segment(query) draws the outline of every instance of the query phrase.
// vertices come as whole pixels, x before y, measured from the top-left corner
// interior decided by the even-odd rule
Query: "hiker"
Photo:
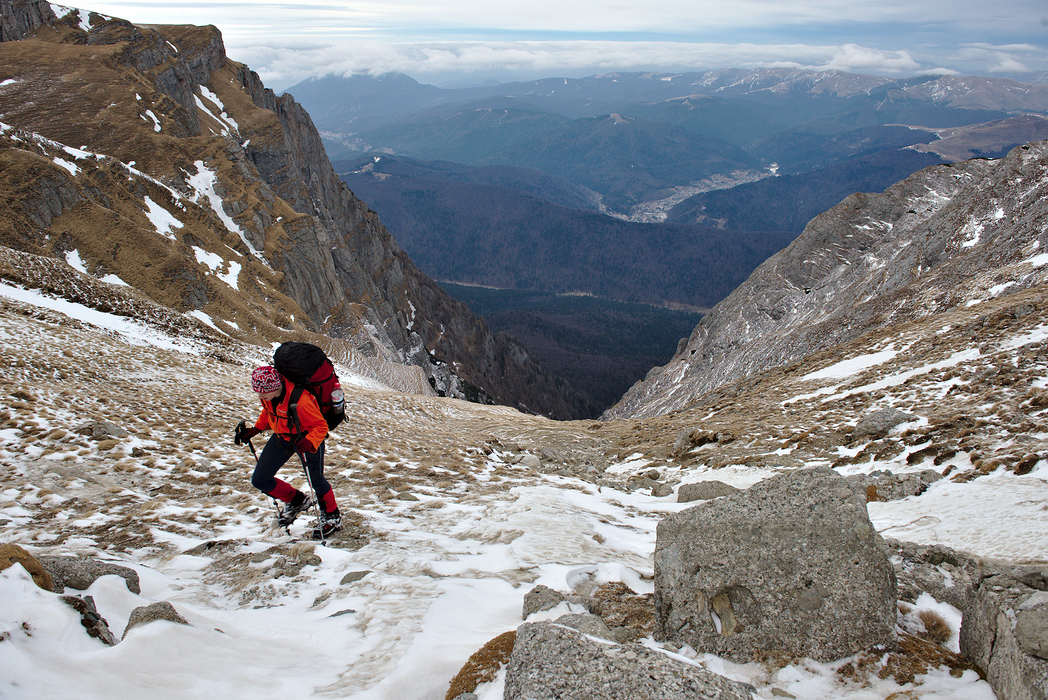
[[[295,387],[272,366],[261,366],[252,371],[252,390],[259,394],[262,410],[254,426],[248,428],[244,420],[236,426],[234,444],[246,444],[253,437],[270,428],[274,433],[258,457],[251,484],[264,493],[285,503],[278,516],[278,521],[284,528],[293,523],[297,516],[314,504],[313,499],[274,475],[296,452],[303,458],[311,485],[323,509],[319,523],[313,534],[315,538],[322,539],[341,528],[341,519],[332,488],[323,475],[323,461],[328,425],[313,395],[308,392],[300,392],[296,411],[289,412],[289,402]]]

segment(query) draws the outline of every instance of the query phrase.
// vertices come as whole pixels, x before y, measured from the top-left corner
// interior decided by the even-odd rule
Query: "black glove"
[[[293,450],[298,453],[306,453],[310,454],[315,453],[317,449],[307,438],[303,437],[296,442]]]
[[[248,443],[252,437],[258,435],[261,431],[253,426],[249,427],[246,426],[246,421],[241,420],[236,427],[235,431],[234,444],[239,445]]]

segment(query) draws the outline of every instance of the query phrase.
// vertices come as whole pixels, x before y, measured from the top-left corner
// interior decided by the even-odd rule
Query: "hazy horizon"
[[[141,24],[213,24],[222,31],[229,56],[255,69],[270,88],[281,90],[312,76],[400,72],[422,82],[446,86],[554,77],[576,78],[615,71],[689,72],[721,68],[788,67],[815,70],[839,70],[901,77],[929,73],[1009,76],[1048,75],[1048,10],[1040,0],[1006,0],[996,3],[959,0],[944,14],[941,4],[922,0],[891,0],[860,6],[845,0],[804,0],[786,4],[764,0],[742,0],[729,6],[708,1],[658,0],[641,5],[582,0],[569,6],[544,0],[490,4],[469,0],[453,0],[417,5],[407,0],[347,3],[297,0],[269,0],[264,2],[181,0],[105,0],[80,7]]]

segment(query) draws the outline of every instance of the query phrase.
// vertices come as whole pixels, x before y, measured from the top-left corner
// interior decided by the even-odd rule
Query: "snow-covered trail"
[[[142,579],[142,593],[133,595],[118,576],[101,577],[88,591],[118,638],[135,606],[170,601],[191,625],[158,622],[134,630],[112,649],[84,635],[75,612],[32,584],[18,566],[0,573],[0,694],[6,697],[135,697],[189,698],[216,691],[227,697],[341,697],[383,700],[440,699],[465,659],[489,640],[520,625],[523,596],[537,583],[565,591],[580,580],[623,581],[639,593],[650,592],[656,525],[663,516],[689,505],[535,465],[540,454],[610,454],[604,477],[620,484],[649,469],[684,482],[716,478],[743,488],[776,472],[765,461],[684,468],[637,445],[677,426],[552,422],[506,409],[376,390],[373,382],[347,377],[349,418],[330,439],[326,470],[348,523],[342,536],[324,545],[292,540],[272,526],[273,505],[249,486],[253,459],[248,449],[232,445],[232,427],[256,411],[247,376],[266,354],[246,349],[241,357],[138,331],[134,344],[120,320],[108,319],[105,328],[41,306],[0,299],[0,362],[9,369],[0,379],[0,391],[11,398],[0,414],[0,542],[15,542],[38,554],[83,554],[134,567]],[[1016,528],[1016,522],[1040,523],[1045,515],[1036,497],[1045,486],[1043,463],[1023,478],[1004,471],[969,483],[941,482],[918,498],[870,505],[871,518],[885,534],[955,546],[988,556],[1034,559],[1047,553],[1048,528]],[[919,698],[992,698],[992,691],[972,673],[955,679],[944,669],[932,672],[913,688],[873,676],[860,686],[837,678],[835,665],[804,662],[775,671],[692,653],[683,657],[756,686],[764,697],[774,688],[810,698],[883,698],[900,691]],[[751,453],[789,459],[799,442],[748,436]],[[906,452],[840,469],[844,472],[915,469]],[[79,428],[89,421],[111,422],[129,433],[121,437],[96,437]],[[937,375],[922,390],[938,395],[955,380]],[[477,690],[484,700],[502,697],[498,680]],[[281,474],[304,487],[303,477],[290,463]],[[292,529],[297,537],[308,529],[304,521]],[[962,451],[953,463],[970,468]],[[539,617],[568,612],[566,604]]]

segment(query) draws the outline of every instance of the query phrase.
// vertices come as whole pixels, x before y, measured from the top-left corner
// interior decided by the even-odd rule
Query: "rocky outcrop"
[[[990,683],[998,697],[1010,700],[1045,700],[1048,695],[1048,570],[1043,565],[1003,566],[983,563],[943,546],[923,546],[902,542],[890,542],[896,564],[901,599],[913,603],[920,592],[927,592],[938,601],[949,603],[961,611],[963,617],[958,642],[961,653],[980,670]]]
[[[867,501],[891,501],[919,495],[925,491],[931,484],[941,479],[943,475],[933,470],[923,470],[917,473],[896,474],[886,470],[882,470],[864,474],[850,476],[846,479],[853,484],[858,491],[865,493]]]
[[[768,259],[739,288],[706,315],[667,366],[653,369],[604,415],[604,419],[655,416],[683,408],[706,393],[778,366],[791,373],[793,364],[818,351],[831,348],[870,331],[1030,288],[1044,281],[1048,272],[1039,255],[1045,248],[1043,220],[1048,213],[1048,142],[1020,146],[1000,161],[977,160],[926,169],[878,194],[854,193],[834,208],[814,218],[790,246]]]
[[[750,700],[752,687],[714,674],[699,666],[676,660],[639,644],[618,646],[601,643],[574,629],[554,623],[527,623],[518,628],[514,647],[508,663],[504,697],[508,700],[552,700],[556,698],[588,698],[592,700],[617,700],[621,698],[657,697],[663,700],[691,700],[695,698],[717,698],[721,700]]]
[[[284,270],[312,270],[311,276],[350,300],[365,300],[366,313],[376,340],[401,361],[421,366],[439,393],[477,400],[489,395],[494,401],[561,418],[571,417],[579,400],[538,366],[522,344],[508,337],[491,333],[485,322],[448,295],[416,267],[376,217],[339,179],[326,157],[322,141],[306,111],[288,94],[277,96],[250,70],[242,66],[237,73],[239,82],[257,106],[277,114],[282,126],[282,138],[256,138],[248,134],[246,154],[265,181],[298,211],[316,217],[325,232],[304,237],[329,244],[318,248],[301,239],[288,249]],[[293,295],[316,320],[328,318],[337,305],[330,296],[321,296],[311,304],[306,293],[296,291]],[[337,321],[329,325],[329,334],[339,335],[347,332]],[[479,389],[472,397],[467,383]],[[450,364],[451,372],[441,371]]]
[[[991,569],[985,572],[972,592],[969,605],[965,608],[960,640],[962,652],[984,670],[998,697],[1019,700],[1045,700],[1048,696],[1048,577],[1044,567],[1025,567],[1008,570]]]
[[[81,597],[77,596],[62,596],[60,599],[81,615],[81,623],[88,635],[97,639],[107,646],[114,646],[119,642],[112,633],[106,620],[99,613],[92,597],[88,596]]]
[[[655,555],[656,640],[690,645],[699,652],[715,653],[743,663],[767,656],[806,657],[831,661],[880,645],[894,645],[896,582],[885,544],[870,522],[862,495],[828,467],[783,474],[741,491],[670,516],[658,525]]]
[[[55,14],[50,3],[43,0],[6,0],[0,4],[0,42],[20,40],[30,35],[41,26],[55,22]]]

